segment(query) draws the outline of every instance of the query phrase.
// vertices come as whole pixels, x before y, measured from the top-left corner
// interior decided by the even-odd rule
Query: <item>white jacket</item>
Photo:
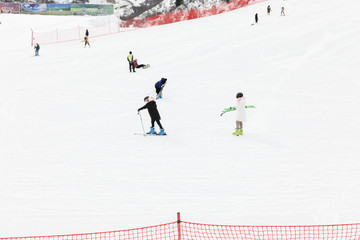
[[[246,111],[245,105],[246,107],[246,101],[245,97],[241,97],[236,100],[236,121],[240,121],[245,122],[246,120]]]

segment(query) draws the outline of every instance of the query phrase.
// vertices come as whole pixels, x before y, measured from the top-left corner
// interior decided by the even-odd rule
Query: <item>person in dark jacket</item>
[[[39,52],[40,48],[39,43],[36,43],[35,48],[34,46],[35,52],[35,56],[39,56]]]
[[[88,29],[86,29],[85,36],[88,37],[89,37],[89,33]]]
[[[162,92],[167,80],[166,78],[161,78],[161,80],[157,82],[156,81],[155,87],[157,96],[156,99],[162,98]]]
[[[156,102],[152,99],[149,98],[149,96],[146,96],[143,101],[147,103],[142,107],[138,109],[138,112],[144,109],[148,109],[149,114],[151,119],[151,128],[149,132],[146,134],[153,134],[162,135],[166,135],[165,131],[164,133],[164,129],[162,126],[160,122],[161,118],[159,112],[157,108]],[[158,134],[155,132],[154,123],[156,122],[160,128],[160,132]]]
[[[267,14],[270,15],[271,9],[270,5],[268,5],[267,10]]]
[[[255,23],[258,23],[258,13],[256,13],[255,16]]]

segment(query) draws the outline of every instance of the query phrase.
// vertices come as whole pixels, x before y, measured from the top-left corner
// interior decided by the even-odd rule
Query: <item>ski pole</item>
[[[142,117],[140,112],[139,110],[138,114],[140,118],[143,131],[144,137],[146,137],[146,136],[143,123]]]

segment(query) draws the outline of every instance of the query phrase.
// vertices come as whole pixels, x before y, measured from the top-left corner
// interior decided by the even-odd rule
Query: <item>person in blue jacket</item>
[[[157,96],[156,99],[162,98],[162,95],[163,89],[167,81],[167,79],[165,78],[161,78],[161,80],[157,82],[156,81],[155,87]]]

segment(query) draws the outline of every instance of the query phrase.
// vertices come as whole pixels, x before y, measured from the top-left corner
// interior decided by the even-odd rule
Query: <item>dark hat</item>
[[[131,54],[132,54],[132,51],[128,52]]]
[[[239,92],[238,94],[237,92],[236,98],[240,98],[243,97],[243,93]]]
[[[145,102],[148,98],[149,100],[149,96],[146,96],[144,99]]]

